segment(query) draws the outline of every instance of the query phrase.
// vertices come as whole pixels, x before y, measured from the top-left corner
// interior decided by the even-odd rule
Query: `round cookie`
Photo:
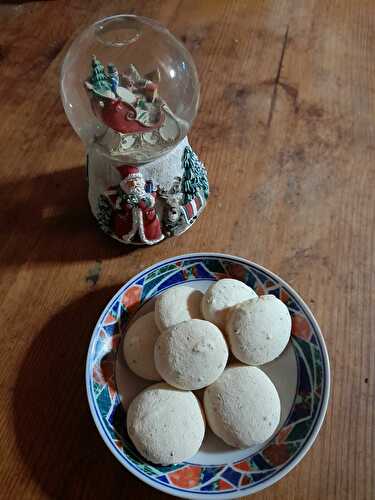
[[[123,351],[126,362],[129,368],[137,375],[147,380],[162,380],[155,367],[154,358],[154,349],[155,343],[160,334],[154,320],[154,312],[150,312],[136,320],[130,327],[124,338]]]
[[[207,320],[217,325],[221,330],[225,330],[225,325],[228,312],[231,307],[246,300],[258,297],[254,290],[242,282],[234,279],[226,278],[213,283],[206,292],[202,300],[201,306],[203,317]]]
[[[228,350],[226,342],[220,330],[213,324],[203,320],[193,319],[178,324],[161,334],[155,345],[155,366],[162,378],[171,385],[184,390],[195,390],[200,389],[214,382],[221,374],[225,368],[228,357]]]
[[[131,402],[127,414],[127,431],[132,441],[139,452],[144,458],[156,464],[169,465],[189,459],[198,451],[203,441],[205,430],[205,422],[202,410],[196,397],[192,392],[178,390],[164,383],[159,383],[148,387],[143,391]]]
[[[261,365],[271,361],[280,355],[285,348],[289,340],[291,332],[291,318],[288,309],[285,304],[276,297],[272,295],[265,295],[255,299],[249,300],[235,306],[229,313],[226,327],[226,331],[232,353],[238,359],[244,363],[251,365]]]
[[[202,316],[200,306],[202,300],[203,292],[187,286],[180,286],[171,288],[158,297],[155,304],[155,321],[160,331],[163,331],[181,322],[193,319],[200,319]]]
[[[279,423],[281,410],[280,400],[276,389],[269,377],[257,367],[253,367],[241,365],[235,365],[226,369],[217,381],[206,389],[204,395],[204,406],[207,420],[210,427],[214,433],[229,445],[238,448],[244,448],[264,442],[270,438],[275,431]]]

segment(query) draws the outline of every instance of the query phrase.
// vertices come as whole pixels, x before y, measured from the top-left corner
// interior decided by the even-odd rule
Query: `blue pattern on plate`
[[[232,485],[237,486],[239,485],[240,480],[242,476],[242,474],[238,472],[231,468],[225,469],[221,476],[223,478],[230,482]]]

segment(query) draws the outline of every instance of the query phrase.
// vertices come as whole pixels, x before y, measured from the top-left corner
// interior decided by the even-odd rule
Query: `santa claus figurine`
[[[159,242],[164,239],[161,229],[160,222],[155,210],[155,203],[156,193],[148,193],[145,189],[145,182],[143,176],[137,167],[129,166],[116,167],[123,177],[118,189],[115,205],[115,211],[113,223],[113,230],[117,237],[127,243],[152,245]]]

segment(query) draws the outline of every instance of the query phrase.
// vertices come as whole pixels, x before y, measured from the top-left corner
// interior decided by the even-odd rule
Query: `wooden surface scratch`
[[[273,90],[271,98],[270,108],[267,123],[268,128],[271,124],[277,96],[278,86],[280,84],[280,80],[282,69],[283,62],[288,41],[289,26],[287,26],[284,37],[282,47],[280,58],[278,63],[277,72],[275,79],[273,83]],[[282,87],[287,89],[290,87],[284,83]]]

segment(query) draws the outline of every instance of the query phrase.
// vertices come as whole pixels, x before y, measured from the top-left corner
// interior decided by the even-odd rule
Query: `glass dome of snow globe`
[[[130,15],[119,15],[100,20],[84,30],[72,44],[63,63],[61,79],[61,93],[65,111],[72,126],[88,149],[94,145],[100,154],[112,160],[130,164],[143,164],[156,159],[172,150],[185,138],[197,113],[199,98],[199,81],[193,60],[186,48],[163,26],[151,19]]]

